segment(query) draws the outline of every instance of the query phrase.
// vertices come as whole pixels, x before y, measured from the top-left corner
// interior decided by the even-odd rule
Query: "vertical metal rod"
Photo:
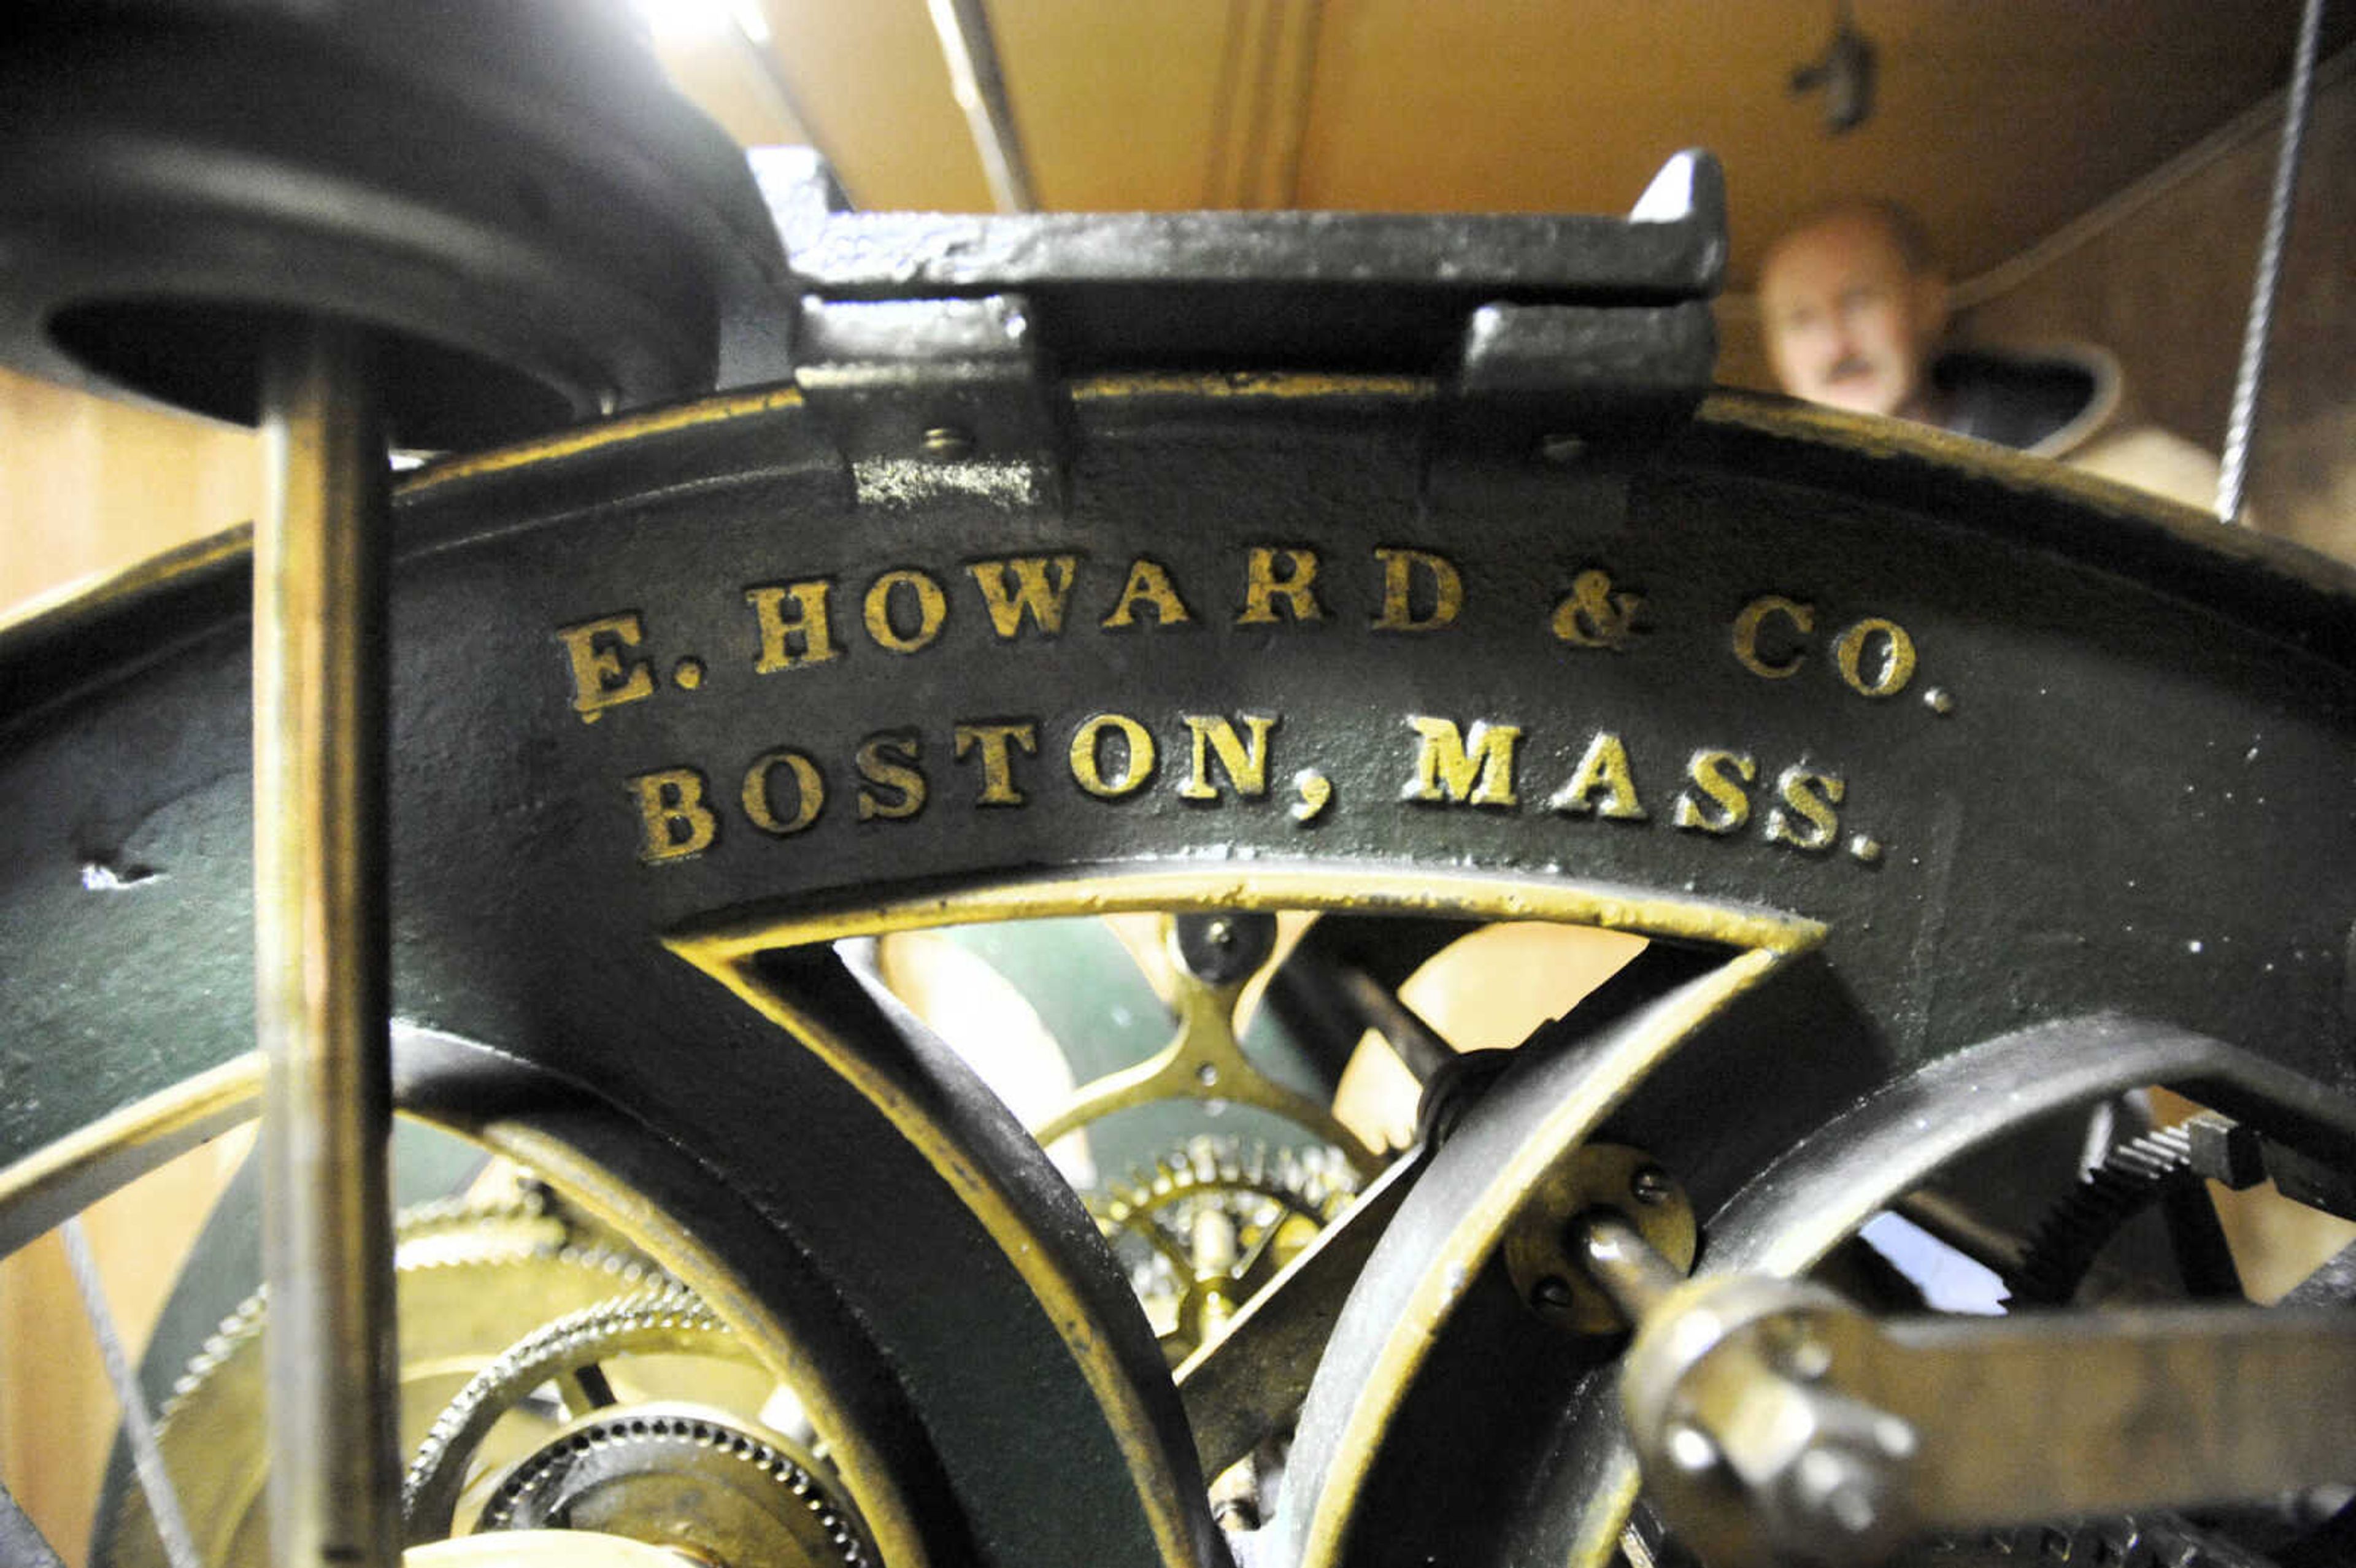
[[[170,1568],[203,1568],[163,1456],[144,1392],[116,1325],[93,1252],[79,1215],[59,1227],[70,1272],[100,1353],[102,1368],[118,1403],[136,1477]]]
[[[2306,0],[2293,70],[2286,93],[2284,126],[2221,466],[2215,511],[2222,521],[2237,521],[2244,496],[2268,338],[2283,265],[2310,97],[2324,0]]]
[[[1008,213],[1035,210],[1035,197],[983,0],[929,0],[928,8],[950,76],[953,93],[966,119],[998,210]]]
[[[273,1561],[283,1568],[393,1568],[399,1558],[399,1496],[388,1153],[391,1100],[384,863],[385,674],[380,585],[388,522],[388,468],[365,337],[350,326],[316,321],[289,327],[264,366],[263,423],[272,482],[254,546],[254,790],[257,1024],[267,1063],[263,1126],[270,1507]]]

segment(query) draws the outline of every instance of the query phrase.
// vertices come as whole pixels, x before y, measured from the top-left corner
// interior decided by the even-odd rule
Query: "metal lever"
[[[1982,1317],[1874,1317],[1820,1285],[1744,1274],[1686,1281],[1619,1216],[1596,1212],[1572,1221],[1572,1253],[1637,1330],[1622,1369],[1622,1403],[1651,1494],[1685,1541],[1716,1567],[1794,1557],[1836,1565],[1879,1562],[1908,1536],[2046,1519],[2219,1502],[2356,1478],[2356,1318],[2346,1314],[2197,1307]]]

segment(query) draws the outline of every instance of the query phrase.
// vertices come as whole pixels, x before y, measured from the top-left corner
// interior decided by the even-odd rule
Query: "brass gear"
[[[506,1459],[487,1446],[509,1415],[549,1382],[604,1381],[603,1366],[619,1358],[661,1355],[744,1364],[767,1381],[755,1351],[693,1293],[673,1281],[599,1302],[546,1322],[511,1345],[477,1373],[442,1412],[417,1449],[404,1486],[405,1531],[412,1545],[442,1539],[455,1532],[467,1492],[486,1484],[501,1490],[511,1475]],[[856,1541],[866,1539],[855,1511],[816,1456],[804,1456],[781,1435],[765,1435],[759,1441],[792,1455],[804,1478],[821,1490],[826,1507]],[[617,1402],[581,1416],[596,1432],[629,1434],[644,1410],[669,1408]],[[550,1446],[542,1446],[534,1462],[552,1463]]]
[[[396,1225],[402,1439],[412,1447],[472,1374],[537,1322],[664,1277],[655,1265],[604,1232],[589,1230],[532,1191],[487,1202],[455,1200],[405,1211]],[[160,1414],[158,1442],[198,1552],[212,1568],[265,1568],[270,1561],[264,1503],[266,1379],[262,1339],[267,1320],[266,1295],[257,1290],[227,1317],[185,1369]],[[95,1532],[105,1551],[102,1568],[168,1568],[145,1494],[136,1487],[124,1488],[112,1529]]]
[[[1087,1200],[1088,1206],[1119,1262],[1173,1366],[1216,1333],[1226,1321],[1345,1208],[1357,1188],[1357,1177],[1344,1151],[1323,1146],[1277,1147],[1228,1136],[1197,1136],[1149,1168],[1133,1170],[1126,1181]]]
[[[481,1511],[477,1532],[556,1529],[593,1531],[671,1548],[699,1562],[771,1568],[867,1568],[876,1561],[852,1515],[825,1478],[821,1463],[778,1435],[754,1430],[715,1411],[685,1404],[655,1404],[600,1412],[578,1420],[509,1471]]]

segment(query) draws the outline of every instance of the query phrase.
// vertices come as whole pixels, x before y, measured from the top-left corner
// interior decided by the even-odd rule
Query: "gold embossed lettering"
[[[969,569],[981,592],[994,629],[1002,640],[1017,636],[1027,615],[1044,634],[1053,636],[1061,633],[1078,558],[1069,554],[1052,557],[1025,557],[989,560],[972,563]]]
[[[745,590],[744,598],[754,610],[760,635],[760,651],[755,667],[756,673],[767,674],[831,661],[841,654],[832,642],[829,613],[830,581],[809,580],[780,585],[761,585]]]
[[[1770,616],[1779,616],[1789,621],[1800,635],[1812,633],[1815,623],[1813,607],[1779,595],[1765,595],[1750,602],[1737,615],[1732,625],[1731,642],[1734,656],[1746,669],[1765,679],[1783,679],[1795,674],[1805,655],[1796,648],[1782,660],[1769,661],[1760,651],[1761,632]]]
[[[868,634],[879,646],[902,655],[913,654],[930,645],[939,634],[948,613],[947,601],[938,583],[926,572],[913,569],[898,569],[883,573],[871,585],[864,599],[863,620]],[[894,617],[895,593],[904,589],[916,614],[913,628],[903,633]]]
[[[649,697],[655,689],[650,665],[643,659],[623,664],[620,650],[638,646],[644,635],[640,615],[626,612],[557,629],[555,635],[566,651],[573,687],[572,706],[584,723],[594,723],[605,709]]]
[[[1021,806],[1026,799],[1013,780],[1011,747],[1019,746],[1026,754],[1037,754],[1037,725],[1028,720],[1008,722],[958,723],[954,730],[954,756],[960,763],[978,748],[982,764],[983,788],[974,804],[986,806]]]
[[[1164,565],[1141,556],[1132,561],[1120,595],[1111,612],[1099,624],[1106,629],[1126,628],[1135,624],[1135,612],[1141,605],[1152,609],[1157,625],[1183,624],[1192,619],[1191,613],[1177,592]]]
[[[749,767],[743,783],[741,802],[746,816],[763,832],[780,837],[799,833],[814,823],[822,809],[826,795],[823,780],[815,763],[805,753],[790,749],[780,749],[763,754]],[[775,776],[780,767],[790,776],[795,792],[791,814],[780,816],[776,810]]]
[[[1745,786],[1757,779],[1757,762],[1750,755],[1720,750],[1707,749],[1695,752],[1687,763],[1687,774],[1693,787],[1679,794],[1673,806],[1672,824],[1677,828],[1721,836],[1736,832],[1749,821],[1751,807]],[[1711,804],[1708,806],[1695,797],[1696,789]]]
[[[1611,820],[1644,821],[1648,816],[1639,802],[1623,741],[1614,732],[1600,731],[1592,738],[1573,777],[1548,801],[1551,809],[1569,815],[1593,815]],[[1595,797],[1600,791],[1604,797],[1599,802]]]
[[[1403,797],[1417,802],[1441,802],[1508,808],[1518,805],[1514,775],[1515,745],[1521,732],[1518,727],[1475,720],[1469,740],[1450,719],[1411,715],[1407,722],[1420,736],[1414,775]]]
[[[1262,798],[1267,795],[1268,737],[1278,720],[1274,716],[1239,715],[1249,734],[1248,741],[1237,734],[1234,723],[1223,716],[1184,715],[1192,738],[1192,773],[1179,792],[1183,798],[1198,801],[1216,801],[1221,792],[1211,777],[1211,763],[1214,756],[1241,798]]]
[[[855,765],[863,781],[857,795],[857,817],[861,822],[879,818],[897,820],[916,816],[927,800],[926,780],[916,765],[922,747],[915,732],[903,731],[871,736],[855,752]]]
[[[695,856],[709,848],[716,839],[719,826],[716,816],[705,804],[706,781],[701,772],[682,766],[634,776],[627,781],[641,818],[642,836],[638,858],[647,864],[659,864]]]
[[[1069,749],[1069,764],[1076,782],[1089,794],[1102,799],[1115,799],[1135,793],[1150,781],[1156,764],[1155,741],[1142,724],[1125,715],[1107,711],[1089,718],[1075,731]],[[1117,735],[1121,742],[1119,773],[1108,778],[1103,769],[1103,747],[1108,735]]]
[[[1833,646],[1835,663],[1846,685],[1868,698],[1887,698],[1900,693],[1911,680],[1918,661],[1912,638],[1900,624],[1887,619],[1872,617],[1858,622],[1843,632]],[[1864,667],[1868,652],[1878,637],[1885,646],[1873,676],[1868,679]]]
[[[1591,568],[1576,575],[1570,592],[1558,603],[1550,624],[1553,635],[1561,641],[1575,646],[1626,651],[1637,631],[1636,619],[1644,601],[1640,594],[1617,590],[1607,571]]]
[[[1248,563],[1245,608],[1237,618],[1237,624],[1274,624],[1280,620],[1275,603],[1281,598],[1290,619],[1298,623],[1323,620],[1324,613],[1313,588],[1319,560],[1314,550],[1290,548],[1255,547],[1250,550]],[[1277,569],[1280,557],[1286,568],[1280,576]]]
[[[1461,572],[1448,558],[1433,552],[1405,548],[1382,548],[1374,551],[1384,569],[1384,594],[1382,611],[1372,624],[1374,630],[1387,632],[1426,632],[1443,628],[1456,620],[1464,603]],[[1427,609],[1420,605],[1417,581],[1419,577],[1430,584]]]
[[[1783,805],[1770,809],[1763,837],[1769,841],[1786,844],[1802,850],[1821,853],[1834,848],[1839,830],[1835,808],[1844,798],[1845,784],[1838,776],[1816,773],[1794,766],[1785,768],[1778,776],[1776,787]]]

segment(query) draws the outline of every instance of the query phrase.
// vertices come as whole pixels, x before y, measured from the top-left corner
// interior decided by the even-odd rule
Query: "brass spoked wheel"
[[[1323,1340],[1290,1365],[1306,1399],[1253,1561],[1294,1565],[1601,1560],[1621,1541],[1639,1484],[1607,1392],[1613,1345],[1566,1338],[1518,1289],[1503,1254],[1516,1221],[1590,1142],[1644,1149],[1700,1217],[1702,1267],[1804,1271],[1878,1211],[2033,1115],[2156,1083],[2178,1088],[2326,1177],[2351,1168],[2347,1041],[2356,589],[2338,568],[2017,463],[1730,397],[1665,438],[1505,448],[1467,434],[1420,380],[1273,378],[1074,382],[1066,472],[1021,494],[958,479],[959,452],[926,485],[855,486],[793,392],[694,403],[427,471],[402,496],[392,606],[394,984],[402,1097],[639,1223],[619,1227],[818,1391],[812,1414],[883,1563],[1215,1563],[1225,1552],[1204,1481],[1239,1456],[1184,1396],[1088,1211],[977,1074],[832,944],[933,926],[1078,914],[1303,911],[1356,924],[1559,921],[1647,938],[1644,954],[1503,1062],[1428,1100],[1430,1138],[1368,1183],[1378,1211]],[[0,1174],[11,1243],[222,1121],[250,1040],[243,557],[226,549],[152,571],[0,641],[5,784]]]

